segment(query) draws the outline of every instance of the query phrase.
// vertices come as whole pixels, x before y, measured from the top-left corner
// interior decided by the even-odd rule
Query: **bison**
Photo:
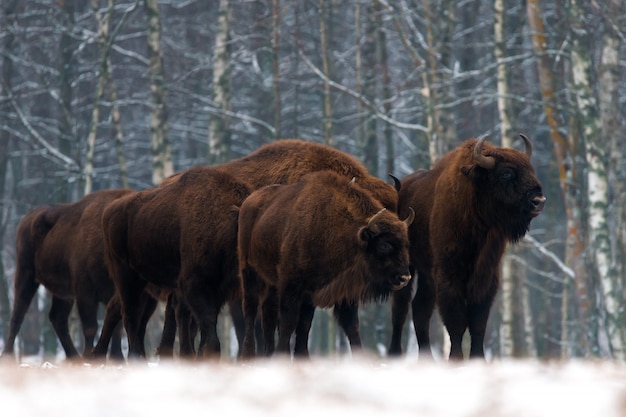
[[[226,173],[247,184],[253,189],[272,184],[290,184],[299,180],[302,176],[314,171],[330,170],[353,180],[367,190],[389,210],[396,212],[398,198],[397,189],[380,179],[370,175],[365,167],[357,160],[348,154],[324,145],[295,139],[287,139],[269,143],[248,155],[213,168]],[[334,312],[340,325],[346,333],[353,349],[361,346],[358,324],[357,305],[340,302],[335,308]],[[182,171],[167,179],[160,187],[163,187],[178,180],[186,171]],[[306,350],[308,334],[297,332],[302,336],[298,338],[301,349]],[[229,304],[234,318],[240,308],[240,304],[235,301]],[[119,312],[115,315],[116,307],[108,309],[107,316],[119,318]],[[99,343],[95,350],[100,351],[107,347]],[[104,328],[102,341],[106,341]],[[105,319],[105,328],[109,328],[106,323],[110,321]]]
[[[91,348],[98,329],[97,312],[99,303],[106,304],[114,294],[114,286],[108,275],[103,255],[103,243],[100,216],[108,204],[132,192],[126,189],[96,191],[75,203],[41,206],[26,214],[18,225],[16,244],[16,270],[14,284],[14,302],[8,339],[3,355],[13,353],[15,339],[19,331],[27,310],[40,284],[52,294],[52,303],[49,313],[50,320],[68,359],[80,357],[71,339],[68,327],[68,319],[75,300],[83,331],[85,353]],[[122,358],[119,337],[112,347],[112,357]]]
[[[150,311],[156,300],[147,294],[147,285],[175,293],[190,310],[200,332],[200,345],[206,357],[220,352],[216,329],[217,317],[221,308],[238,290],[236,245],[238,208],[250,192],[248,186],[224,172],[208,167],[196,167],[183,172],[159,187],[142,191],[118,200],[109,205],[102,215],[105,246],[105,259],[119,295],[123,320],[129,342],[129,356],[145,356],[143,337],[145,329],[144,313]]]
[[[508,242],[516,242],[524,236],[532,219],[540,213],[546,200],[531,163],[532,145],[526,135],[520,135],[525,144],[525,152],[493,146],[482,139],[469,139],[445,155],[431,170],[417,172],[402,179],[399,195],[399,214],[407,213],[410,207],[414,208],[417,216],[409,229],[411,265],[412,271],[417,273],[417,290],[411,304],[415,331],[420,352],[430,357],[429,323],[436,301],[438,309],[451,340],[450,358],[463,359],[461,343],[464,332],[468,329],[471,336],[470,357],[484,357],[483,343],[488,315],[500,283],[500,263]],[[392,305],[392,335],[390,354],[401,354],[401,334],[411,300],[411,289],[404,289],[394,294]]]
[[[254,189],[273,184],[291,184],[298,181],[305,175],[309,173],[327,170],[333,171],[347,178],[352,179],[362,188],[368,191],[387,209],[395,213],[397,210],[399,182],[394,177],[395,187],[378,178],[371,175],[360,161],[346,153],[328,146],[298,139],[283,139],[266,144],[248,155],[217,166],[218,169],[225,171],[236,177],[249,183]],[[336,319],[348,338],[352,348],[357,349],[361,347],[358,316],[358,305],[350,303],[343,302],[336,305],[333,311]],[[298,332],[297,350],[303,350],[302,354],[306,355],[308,332]]]
[[[263,324],[267,355],[271,354],[274,348],[274,330],[279,316],[279,339],[276,349],[283,353],[290,353],[290,339],[298,324],[299,331],[308,332],[315,307],[328,307],[345,302],[356,305],[359,301],[388,296],[390,292],[403,287],[410,280],[407,226],[412,221],[412,216],[403,222],[356,182],[329,170],[305,175],[300,181],[291,185],[278,185],[268,186],[254,192],[244,201],[239,214],[238,248],[240,276],[244,301],[245,332],[242,356],[247,357],[255,356],[254,327],[260,298],[264,299],[262,306]]]

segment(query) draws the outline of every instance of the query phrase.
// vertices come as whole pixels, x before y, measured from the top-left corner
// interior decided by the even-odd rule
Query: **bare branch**
[[[74,160],[65,155],[47,141],[32,126],[15,100],[10,90],[6,88],[7,96],[21,123],[43,148],[48,153],[63,163],[66,169],[71,170],[79,170],[79,164]]]
[[[541,253],[546,256],[550,259],[570,278],[575,278],[574,271],[570,268],[553,252],[549,250],[541,243],[534,238],[529,234],[525,234],[524,240],[530,243]]]
[[[307,66],[321,79],[332,87],[360,101],[365,106],[374,112],[376,117],[398,128],[427,132],[428,130],[425,126],[397,121],[389,117],[378,110],[377,106],[361,94],[343,85],[332,80],[327,76],[309,60],[300,47],[299,54]]]

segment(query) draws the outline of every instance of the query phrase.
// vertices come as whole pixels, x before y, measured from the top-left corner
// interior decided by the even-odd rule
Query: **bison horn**
[[[532,154],[532,150],[533,150],[531,141],[530,140],[525,134],[520,133],[519,135],[522,139],[524,141],[525,147],[525,152],[528,157],[531,158]]]
[[[390,176],[394,183],[394,188],[395,188],[397,192],[399,192],[401,188],[401,182],[397,177],[392,174],[387,174]]]
[[[492,157],[482,155],[482,148],[487,137],[486,135],[479,138],[475,146],[473,156],[476,163],[481,167],[487,169],[493,169],[495,165],[495,159]]]
[[[374,235],[380,233],[380,229],[379,229],[378,225],[375,224],[376,220],[386,211],[386,208],[383,208],[373,216],[372,216],[368,222],[367,227]]]
[[[403,221],[407,226],[408,227],[412,224],[415,218],[415,212],[410,206],[409,208],[410,212],[406,219]]]

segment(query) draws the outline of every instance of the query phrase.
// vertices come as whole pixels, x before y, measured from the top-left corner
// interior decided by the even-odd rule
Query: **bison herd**
[[[214,167],[195,167],[173,175],[154,188],[141,191],[111,190],[96,191],[76,203],[41,206],[24,216],[17,228],[14,300],[8,342],[1,356],[12,355],[15,339],[37,288],[42,285],[53,295],[49,317],[68,359],[80,357],[70,338],[67,319],[75,302],[85,337],[84,358],[110,356],[121,358],[121,325],[127,333],[129,357],[145,357],[144,338],[147,323],[159,300],[166,301],[166,315],[159,355],[171,356],[177,332],[180,357],[215,357],[220,351],[216,320],[224,305],[229,305],[238,335],[241,358],[277,353],[307,357],[308,334],[316,307],[332,308],[354,351],[361,347],[357,306],[369,301],[392,298],[392,337],[389,354],[401,355],[401,334],[410,308],[421,355],[430,356],[429,321],[436,305],[451,339],[450,358],[462,359],[461,338],[467,329],[471,336],[470,357],[484,357],[483,345],[487,318],[499,285],[499,266],[507,244],[521,239],[527,231],[531,220],[540,213],[546,200],[531,163],[532,144],[522,134],[526,152],[493,146],[483,139],[469,139],[448,153],[431,170],[420,170],[390,184],[369,174],[363,165],[348,154],[326,146],[300,140],[276,140],[241,158]],[[98,303],[106,304],[106,315],[96,347]]]

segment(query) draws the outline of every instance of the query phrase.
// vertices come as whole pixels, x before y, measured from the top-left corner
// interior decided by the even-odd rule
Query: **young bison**
[[[104,226],[105,258],[120,298],[122,317],[129,341],[129,356],[145,356],[143,336],[145,329],[143,315],[155,301],[146,291],[148,283],[152,293],[155,288],[174,292],[189,308],[200,332],[200,345],[206,357],[219,353],[219,342],[216,329],[217,317],[221,308],[238,290],[236,245],[238,208],[249,193],[248,187],[231,176],[213,168],[199,167],[187,170],[158,187],[136,193],[113,203],[103,212],[102,221]]]
[[[349,154],[325,145],[297,139],[283,139],[266,144],[250,154],[218,166],[217,169],[227,172],[242,181],[246,181],[254,189],[273,184],[293,184],[309,173],[327,170],[332,171],[348,179],[353,179],[362,188],[366,190],[387,209],[395,213],[397,212],[399,182],[394,183],[397,188],[370,174],[362,163]],[[348,338],[352,349],[359,349],[361,345],[358,316],[358,303],[349,303],[343,302],[336,305],[333,310],[336,319]],[[297,331],[297,346],[303,355],[307,355],[308,332]],[[230,308],[234,310],[239,306],[233,303]]]
[[[429,323],[436,300],[442,320],[451,338],[451,358],[462,359],[461,340],[467,328],[471,336],[470,357],[484,357],[483,343],[489,312],[500,283],[500,264],[507,242],[516,242],[524,236],[532,219],[540,214],[546,200],[531,163],[532,146],[527,136],[521,135],[525,143],[526,152],[492,146],[483,139],[470,139],[447,154],[430,170],[417,172],[403,178],[399,198],[400,213],[406,213],[411,206],[416,210],[415,220],[409,230],[411,245],[411,266],[418,276],[417,292],[412,302],[413,320],[420,352],[430,357]],[[410,290],[405,289],[394,294],[392,310],[393,331],[390,353],[398,355],[401,351],[401,334],[411,300]]]
[[[20,222],[17,229],[16,252],[16,270],[14,284],[14,302],[7,342],[3,354],[13,354],[15,341],[27,310],[41,283],[52,295],[52,303],[49,313],[50,320],[68,359],[80,357],[71,339],[68,327],[68,319],[75,300],[83,329],[85,353],[91,349],[98,329],[97,317],[98,303],[106,304],[114,294],[114,286],[108,275],[104,261],[101,222],[101,215],[107,204],[133,191],[124,189],[97,191],[74,203],[41,206],[28,213]],[[112,346],[112,356],[122,358],[119,336]]]
[[[407,227],[412,220],[412,215],[404,223],[354,181],[330,171],[323,171],[306,175],[296,184],[268,186],[252,193],[241,207],[239,217],[238,247],[240,274],[244,300],[245,332],[242,356],[249,357],[255,355],[254,326],[260,298],[264,298],[262,316],[267,355],[274,350],[274,330],[279,316],[279,337],[277,350],[288,354],[290,338],[299,322],[305,327],[297,330],[308,332],[315,307],[328,307],[344,302],[355,304],[361,301],[388,296],[391,291],[402,288],[410,280]]]

